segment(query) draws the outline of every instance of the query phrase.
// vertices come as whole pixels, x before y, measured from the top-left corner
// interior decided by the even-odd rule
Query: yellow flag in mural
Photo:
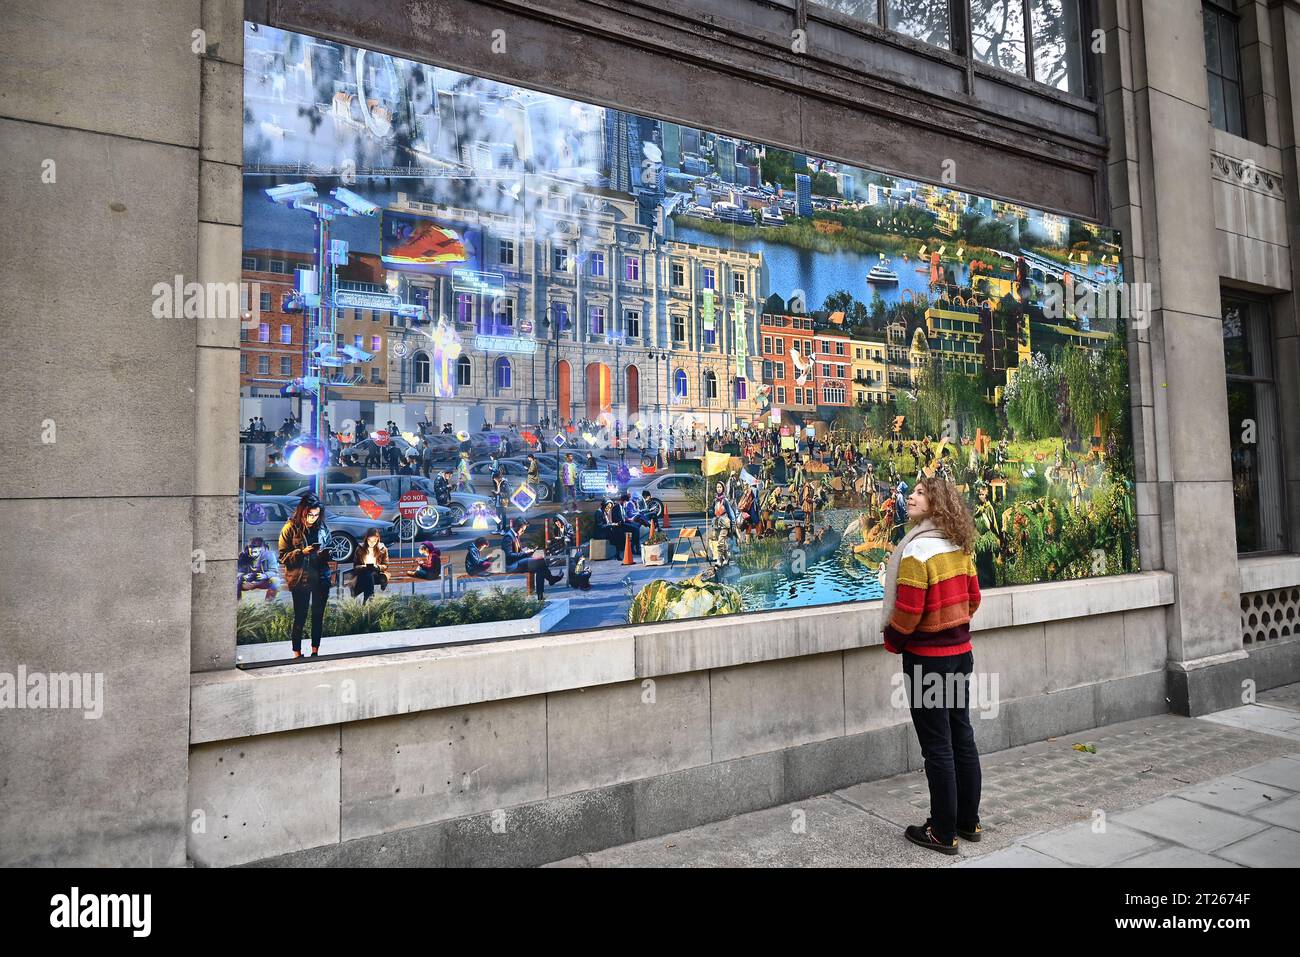
[[[718,473],[726,470],[730,461],[731,456],[727,453],[710,451],[706,451],[704,457],[702,464],[702,473],[706,476]]]

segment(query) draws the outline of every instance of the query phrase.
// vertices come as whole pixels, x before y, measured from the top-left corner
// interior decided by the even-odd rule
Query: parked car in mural
[[[401,495],[412,489],[419,490],[427,495],[432,504],[435,500],[434,485],[433,481],[422,476],[392,475],[372,475],[367,477],[366,483],[382,489],[394,500],[399,499]],[[465,524],[476,507],[493,513],[489,496],[466,492],[457,492],[452,490],[450,500],[451,504],[446,507],[448,512],[448,522],[452,525],[458,527]]]
[[[470,467],[470,474],[473,487],[476,493],[490,495],[493,488],[492,477],[492,463],[489,459],[473,462]],[[507,495],[527,479],[527,469],[520,461],[502,460],[500,464],[506,479]],[[553,496],[554,472],[551,476],[550,482],[542,481],[533,489],[541,502],[550,501]]]
[[[397,506],[397,500],[381,487],[364,483],[349,483],[326,486],[325,507],[334,513],[361,520],[373,519],[391,523],[398,529],[401,538],[409,540],[432,537],[443,530],[453,527],[450,510],[430,502],[427,512],[417,519],[406,519],[401,516]],[[288,494],[298,497],[311,490],[310,486],[304,486]]]
[[[240,518],[240,539],[241,547],[255,537],[262,537],[274,556],[280,532],[298,504],[302,494],[286,495],[241,495]],[[324,518],[331,535],[330,546],[332,559],[339,562],[350,561],[358,543],[370,528],[379,528],[382,541],[387,545],[398,541],[398,530],[392,522],[356,517],[338,512],[326,505]]]

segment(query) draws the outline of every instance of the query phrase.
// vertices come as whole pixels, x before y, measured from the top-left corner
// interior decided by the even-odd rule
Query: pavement
[[[1195,719],[1166,714],[1055,738],[983,756],[982,839],[978,844],[959,840],[960,854],[953,858],[911,845],[901,836],[904,825],[923,822],[928,813],[928,791],[923,771],[915,771],[675,833],[553,862],[551,867],[1137,867],[1300,867],[1300,683],[1260,693],[1255,703]],[[1075,743],[1094,745],[1095,753],[1074,750]]]

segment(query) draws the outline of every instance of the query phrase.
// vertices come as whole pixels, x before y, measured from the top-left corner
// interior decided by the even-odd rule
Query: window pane
[[[863,20],[879,24],[879,9],[878,0],[813,0],[814,5],[824,7],[860,20]]]
[[[1218,129],[1227,130],[1227,125],[1224,104],[1223,82],[1217,75],[1211,74],[1208,77],[1208,95],[1211,123]]]
[[[890,29],[946,49],[950,48],[949,0],[887,0],[885,25]]]
[[[1240,80],[1240,73],[1238,61],[1237,38],[1237,30],[1236,23],[1229,17],[1221,15],[1218,18],[1219,27],[1218,31],[1221,68],[1217,71],[1229,79]]]
[[[1203,9],[1204,40],[1206,53],[1206,62],[1207,70],[1217,72],[1221,70],[1219,54],[1218,25],[1218,15],[1208,9]]]
[[[1080,20],[1077,0],[1031,0],[1031,35],[1033,40],[1035,80],[1063,91],[1080,94],[1083,88]]]
[[[971,0],[971,32],[974,55],[980,62],[1022,75],[1026,75],[1026,64],[1022,0]]]
[[[1222,84],[1222,91],[1225,120],[1225,131],[1237,135],[1243,135],[1244,129],[1240,89],[1238,84],[1225,80]]]

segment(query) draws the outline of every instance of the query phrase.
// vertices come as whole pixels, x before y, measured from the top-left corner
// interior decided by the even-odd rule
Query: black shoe
[[[948,855],[956,855],[960,852],[955,838],[948,844],[944,844],[935,837],[928,824],[926,825],[910,825],[905,830],[905,836],[908,841],[917,845]]]
[[[955,829],[956,835],[964,840],[971,842],[979,842],[982,838],[982,826],[977,822],[973,828],[964,828],[958,825]],[[928,817],[925,823],[925,827],[929,827],[933,821]]]

